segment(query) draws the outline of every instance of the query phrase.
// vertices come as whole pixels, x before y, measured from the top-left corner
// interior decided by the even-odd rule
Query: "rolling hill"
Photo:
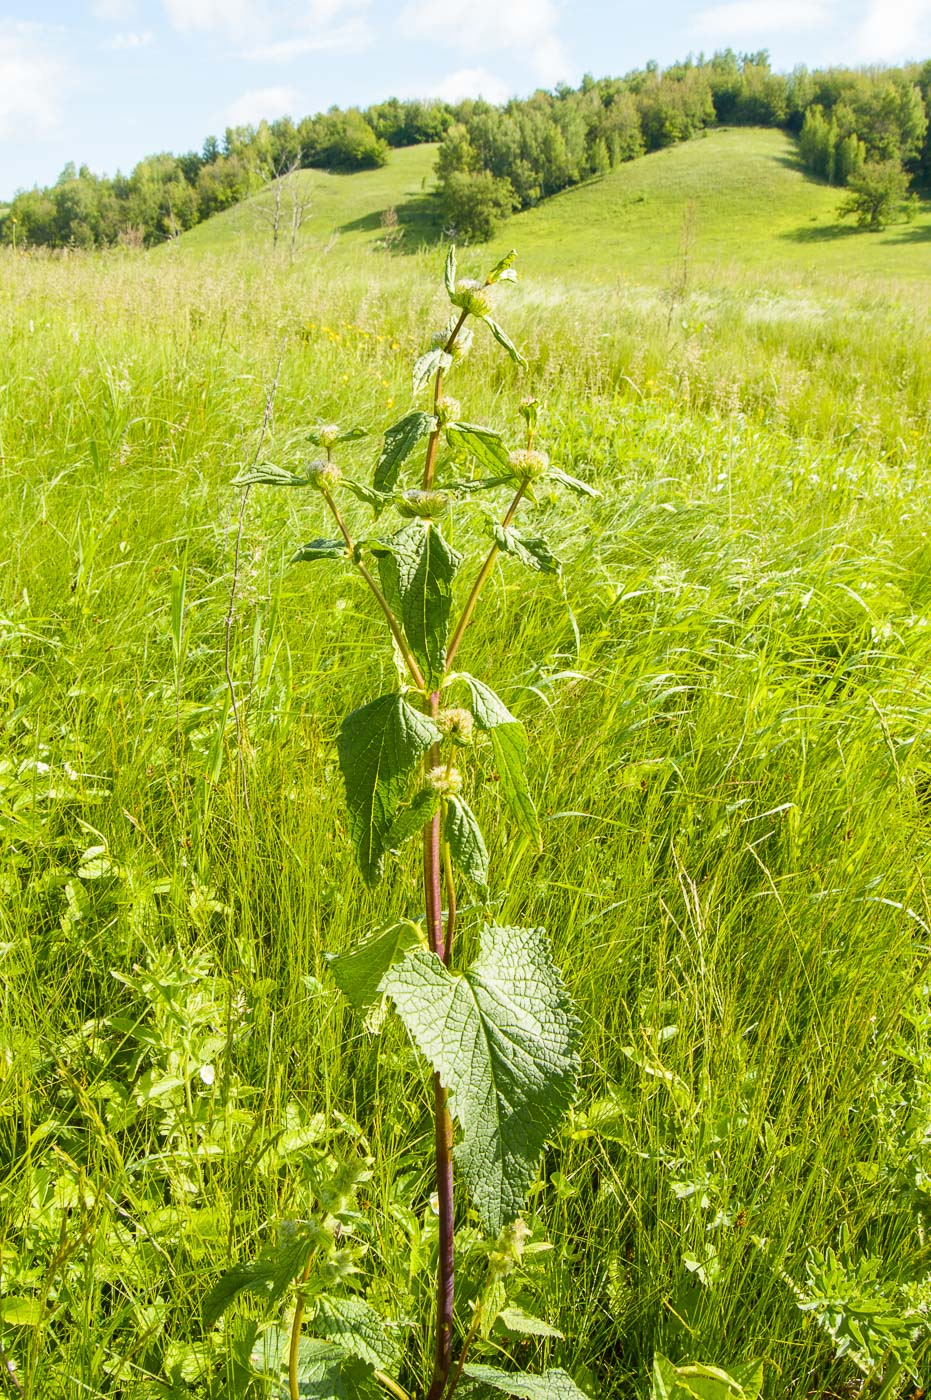
[[[680,259],[685,225],[691,225],[690,273],[696,284],[717,285],[765,270],[767,278],[805,279],[814,275],[913,280],[931,276],[931,206],[924,204],[912,223],[899,223],[880,233],[867,233],[836,219],[842,192],[810,178],[798,165],[793,141],[782,132],[766,129],[724,128],[621,166],[605,176],[559,194],[509,220],[490,250],[516,245],[538,273],[595,285],[629,278],[639,283],[669,282],[670,264]],[[323,251],[340,263],[379,249],[384,237],[383,215],[394,208],[404,235],[398,246],[402,255],[437,241],[443,235],[431,199],[435,146],[420,146],[394,151],[386,168],[344,176],[305,170],[292,178],[312,197],[312,210],[302,231],[299,257]],[[186,253],[197,254],[268,251],[272,239],[259,210],[272,198],[267,191],[189,231],[180,242]]]

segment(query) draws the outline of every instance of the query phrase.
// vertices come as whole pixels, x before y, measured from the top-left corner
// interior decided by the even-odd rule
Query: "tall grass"
[[[539,523],[565,562],[564,580],[529,592],[505,561],[470,643],[475,670],[505,678],[502,695],[528,726],[546,841],[539,858],[486,803],[505,921],[546,924],[585,1020],[584,1087],[573,1123],[548,1153],[534,1200],[534,1238],[554,1243],[528,1276],[527,1297],[566,1337],[540,1344],[600,1396],[645,1395],[652,1352],[725,1364],[764,1356],[769,1397],[834,1395],[856,1374],[797,1303],[809,1247],[884,1260],[890,1283],[922,1275],[929,1108],[928,906],[924,867],[931,787],[931,548],[927,539],[928,307],[824,292],[695,291],[668,333],[662,301],[620,288],[611,296],[537,286],[528,266],[512,326],[535,367],[552,455],[604,493],[573,520],[538,502]],[[429,1101],[401,1032],[360,1027],[331,993],[324,961],[397,906],[402,875],[372,895],[355,876],[342,823],[333,741],[337,721],[386,667],[356,579],[287,567],[293,545],[320,532],[317,509],[273,493],[249,500],[233,631],[249,808],[239,795],[223,638],[239,502],[227,483],[253,454],[268,387],[281,364],[266,458],[287,466],[301,458],[303,425],[401,414],[433,301],[435,255],[333,270],[323,255],[285,266],[123,258],[0,258],[0,924],[3,1349],[31,1397],[208,1393],[209,1347],[197,1324],[199,1301],[219,1267],[252,1248],[267,1222],[300,1207],[308,1189],[301,1151],[339,1129],[370,1158],[368,1268],[389,1300],[420,1288],[427,1308],[432,1220],[423,1172]],[[502,427],[504,371],[480,349],[463,370],[463,393]],[[184,1092],[171,1080],[193,1055],[204,1069]],[[351,447],[360,475],[375,448]]]

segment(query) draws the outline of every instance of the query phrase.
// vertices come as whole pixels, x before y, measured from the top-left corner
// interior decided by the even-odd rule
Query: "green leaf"
[[[516,1306],[511,1306],[503,1309],[499,1312],[497,1320],[501,1322],[508,1331],[522,1335],[538,1336],[562,1339],[563,1335],[560,1331],[544,1321],[535,1317]]]
[[[539,537],[528,536],[513,527],[504,527],[495,522],[491,522],[491,535],[501,551],[513,556],[530,569],[548,574],[559,574],[561,567],[560,562],[552,552],[546,541]]]
[[[314,1333],[325,1341],[338,1344],[348,1353],[373,1366],[388,1370],[396,1368],[400,1360],[400,1349],[395,1339],[389,1336],[379,1316],[369,1305],[359,1298],[324,1295],[318,1299],[311,1327]]]
[[[474,1364],[463,1367],[463,1374],[470,1379],[521,1400],[589,1400],[588,1396],[580,1389],[566,1372],[560,1369],[551,1369],[538,1376],[511,1373],[486,1365]]]
[[[538,850],[542,849],[542,838],[539,821],[527,779],[526,772],[528,747],[526,734],[522,725],[516,723],[498,725],[489,731],[498,769],[502,793],[517,824],[534,843]]]
[[[341,1346],[335,1343],[302,1337],[299,1341],[297,1375],[300,1400],[373,1400],[381,1394],[373,1377],[369,1364],[350,1354]],[[252,1361],[257,1370],[276,1379],[275,1400],[289,1400],[287,1371],[290,1334],[282,1329],[274,1328],[263,1334],[252,1354]]]
[[[441,795],[434,787],[424,787],[415,794],[410,803],[399,811],[392,827],[389,848],[393,851],[397,851],[410,839],[422,831],[424,827],[439,811],[442,801]]]
[[[418,926],[408,921],[402,921],[389,926],[341,955],[327,955],[331,972],[338,987],[355,1008],[364,1009],[376,1004],[381,998],[381,984],[388,969],[412,948],[423,945],[423,936]]]
[[[459,797],[450,795],[447,799],[447,811],[444,834],[450,849],[450,854],[455,864],[481,889],[487,888],[488,864],[488,854],[477,820],[468,805]]]
[[[487,275],[486,282],[490,285],[503,280],[517,282],[517,274],[513,267],[517,254],[516,250],[512,249],[499,260]]]
[[[398,532],[378,559],[379,573],[389,603],[399,611],[406,636],[415,657],[428,680],[439,679],[445,667],[446,645],[452,597],[452,580],[462,559],[447,543],[436,525],[415,520]]]
[[[0,1299],[0,1320],[11,1326],[40,1326],[47,1314],[38,1298],[27,1296],[16,1296],[8,1295]]]
[[[418,410],[407,415],[392,426],[385,432],[383,449],[375,470],[373,485],[380,492],[390,492],[395,485],[401,465],[420,439],[432,432],[436,426],[436,419],[431,415]]]
[[[500,725],[520,725],[519,721],[512,714],[501,699],[488,685],[467,673],[457,673],[452,679],[460,680],[466,683],[470,690],[475,723],[483,730],[491,730]]]
[[[341,476],[340,484],[352,493],[358,499],[371,506],[376,515],[387,505],[391,496],[386,492],[379,491],[346,476]]]
[[[453,362],[452,356],[441,348],[434,348],[418,358],[414,364],[412,380],[414,393],[418,392],[441,370],[446,370]]]
[[[575,494],[591,498],[599,498],[601,494],[597,489],[551,465],[546,472],[549,478],[564,486]]]
[[[275,1241],[265,1246],[254,1259],[239,1263],[221,1277],[209,1292],[203,1303],[203,1320],[207,1327],[213,1326],[237,1297],[245,1292],[257,1295],[268,1305],[276,1303],[303,1270],[310,1252],[320,1243],[329,1244],[330,1238],[316,1222],[285,1221],[281,1224]]]
[[[755,1361],[734,1368],[729,1372],[715,1366],[696,1364],[676,1366],[658,1352],[654,1357],[651,1400],[759,1400],[763,1384],[763,1365],[761,1361]]]
[[[471,693],[473,716],[478,727],[489,732],[499,773],[502,794],[518,824],[540,850],[542,843],[539,821],[526,778],[528,745],[524,727],[511,713],[497,694],[488,686],[467,673],[457,673],[454,678],[467,684]]]
[[[431,953],[417,950],[389,969],[383,985],[412,1038],[449,1091],[450,1108],[464,1135],[455,1151],[476,1210],[489,1233],[496,1234],[522,1210],[545,1142],[558,1125],[572,1101],[577,1070],[578,1025],[559,973],[550,957],[543,930],[486,926],[481,932],[479,958],[463,975],[454,975]]]
[[[489,428],[462,422],[450,423],[447,428],[447,439],[451,448],[465,451],[478,460],[482,467],[496,476],[502,471],[509,473],[509,453],[498,433]]]
[[[279,485],[297,487],[310,485],[307,478],[270,464],[264,464],[255,468],[249,469],[234,478],[231,484],[235,486],[249,486],[261,484]]]
[[[292,556],[290,562],[313,562],[321,559],[334,558],[347,559],[348,555],[345,541],[319,538],[300,547]]]
[[[445,287],[448,295],[451,299],[455,293],[456,279],[456,258],[455,245],[450,245],[445,265],[444,276]]]
[[[350,833],[363,877],[369,885],[376,883],[382,874],[389,835],[411,771],[423,753],[441,738],[439,730],[429,718],[412,708],[400,693],[383,696],[352,712],[343,721],[337,742],[339,761],[346,788]]]
[[[525,357],[521,354],[501,327],[491,317],[485,316],[483,319],[495,338],[508,353],[514,362],[522,367],[526,367],[527,363]]]

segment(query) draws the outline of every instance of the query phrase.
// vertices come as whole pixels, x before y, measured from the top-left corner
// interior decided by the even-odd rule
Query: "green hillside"
[[[817,275],[896,278],[928,277],[931,266],[931,207],[925,204],[912,224],[896,224],[882,233],[866,233],[836,219],[842,192],[812,179],[798,167],[793,140],[778,130],[737,128],[714,130],[705,136],[622,165],[605,177],[564,192],[509,220],[493,248],[517,245],[538,274],[578,277],[587,282],[611,282],[628,277],[644,283],[669,281],[670,263],[678,259],[686,220],[692,222],[691,268],[696,280],[716,286],[765,269],[768,281]],[[395,151],[384,169],[352,175],[331,175],[308,171],[294,177],[312,197],[313,207],[301,237],[302,257],[325,250],[340,262],[377,248],[383,238],[382,214],[393,207],[403,230],[402,254],[436,240],[441,234],[428,193],[432,187],[435,146],[421,146]],[[182,241],[190,251],[269,250],[271,236],[257,209],[270,203],[267,192],[193,229]]]

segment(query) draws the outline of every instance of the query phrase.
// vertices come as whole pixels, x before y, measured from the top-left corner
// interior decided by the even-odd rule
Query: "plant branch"
[[[300,1333],[305,1309],[305,1297],[300,1291],[297,1296],[292,1324],[289,1352],[288,1372],[289,1394],[290,1400],[300,1400],[298,1369]],[[309,1278],[313,1258],[312,1253],[308,1256],[301,1278],[301,1284],[305,1284]]]
[[[457,910],[455,884],[449,842],[442,838],[442,858],[447,910],[444,942],[445,960],[448,965],[451,961]]]
[[[392,634],[416,687],[422,692],[426,689],[425,679],[412,652],[401,627],[383,593],[363,561],[356,557],[355,544],[345,524],[341,514],[332,496],[326,488],[322,488],[322,493],[334,517],[346,544],[350,559],[369,587],[384,615]]]
[[[428,490],[432,486],[441,429],[439,423],[430,435],[427,447],[423,478],[423,489]],[[444,354],[450,353],[469,313],[463,309],[443,349]],[[444,370],[441,365],[436,374],[434,392],[434,416],[436,416],[442,392]]]
[[[373,1371],[373,1376],[376,1382],[380,1385],[398,1400],[410,1400],[410,1397],[404,1389],[388,1375],[377,1369]]]
[[[468,1355],[480,1325],[482,1310],[482,1304],[480,1299],[476,1304],[473,1317],[448,1388],[446,1392],[445,1400],[451,1400],[460,1380]]]
[[[251,816],[243,748],[243,724],[237,700],[234,680],[232,675],[231,656],[232,634],[246,512],[251,486],[247,485],[242,493],[234,553],[234,566],[225,621],[224,665],[237,739],[237,771],[247,815]],[[259,437],[249,470],[254,470],[266,437],[279,381],[284,354],[284,347],[280,351],[273,381],[266,395],[265,407]]]
[[[466,629],[470,621],[480,593],[491,571],[499,551],[498,543],[494,543],[491,548],[476,579],[447,650],[446,668],[448,672]],[[527,482],[522,482],[517,491],[501,523],[502,528],[507,528],[514,516],[527,487]]]

